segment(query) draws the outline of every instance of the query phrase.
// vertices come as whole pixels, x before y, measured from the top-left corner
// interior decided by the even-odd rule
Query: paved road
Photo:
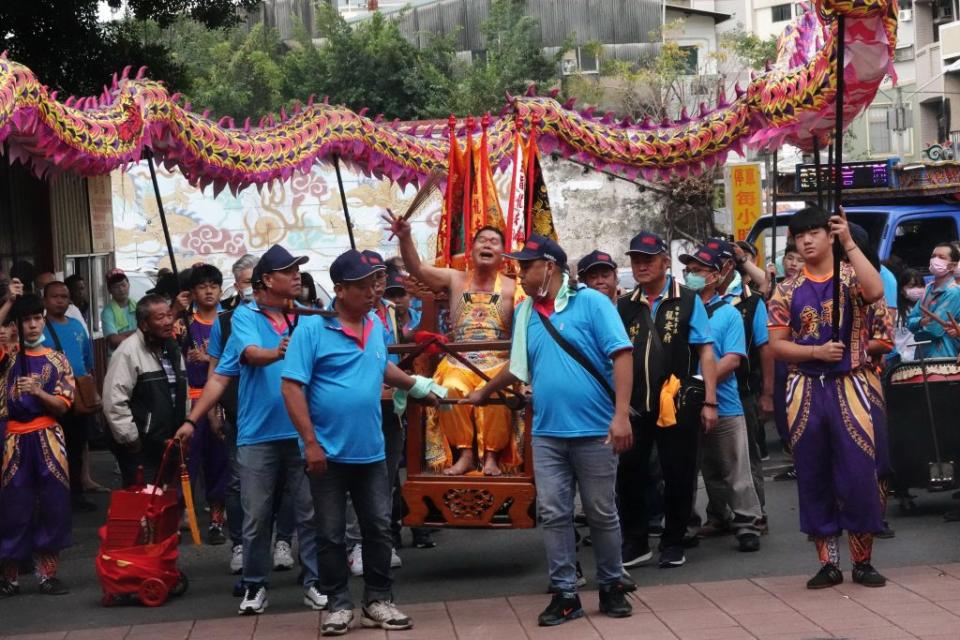
[[[187,542],[181,545],[181,568],[190,576],[189,594],[155,610],[137,606],[100,607],[100,588],[93,567],[97,528],[102,522],[107,496],[95,497],[101,508],[97,513],[76,516],[76,545],[64,554],[61,576],[73,590],[69,596],[54,598],[37,595],[32,577],[23,579],[23,595],[0,603],[0,628],[5,634],[103,627],[165,621],[232,616],[239,602],[230,595],[235,578],[227,571],[228,546],[195,548]],[[522,531],[493,531],[447,530],[436,535],[438,546],[432,550],[401,549],[404,567],[396,571],[396,595],[399,603],[466,599],[482,597],[544,593],[547,575],[539,530]],[[672,571],[646,567],[633,570],[633,576],[641,585],[651,585],[809,573],[815,566],[814,548],[798,530],[794,482],[768,482],[767,497],[771,534],[763,538],[763,548],[756,554],[738,554],[732,537],[704,541],[700,548],[689,551],[687,566]],[[904,518],[893,503],[888,514],[897,538],[877,541],[876,565],[883,567],[960,562],[960,523],[945,523],[940,514],[946,509],[960,506],[946,494],[918,493],[918,513]],[[300,590],[295,584],[296,572],[274,573],[270,597],[270,612],[302,611]],[[98,478],[111,477],[106,454],[96,453]],[[585,573],[592,578],[594,565],[588,548],[582,556]],[[352,581],[354,592],[359,597],[362,584],[357,578]],[[777,457],[770,464],[771,473],[785,461]],[[701,491],[700,506],[706,504]]]

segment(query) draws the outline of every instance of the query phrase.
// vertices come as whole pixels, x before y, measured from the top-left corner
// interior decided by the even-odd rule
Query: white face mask
[[[253,290],[252,286],[243,289],[239,289],[238,292],[241,298],[246,301],[249,301],[253,299]]]
[[[543,299],[547,294],[549,290],[549,284],[552,277],[552,270],[547,269],[545,272],[545,276],[535,297]]]
[[[45,337],[42,333],[35,342],[31,342],[24,340],[24,345],[28,348],[36,348],[43,344],[45,339]]]

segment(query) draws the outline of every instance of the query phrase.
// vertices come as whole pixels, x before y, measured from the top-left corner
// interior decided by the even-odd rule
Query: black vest
[[[745,333],[745,340],[748,356],[741,359],[741,363],[736,372],[738,387],[741,396],[759,393],[762,389],[762,365],[759,348],[754,343],[753,327],[757,306],[763,303],[763,297],[744,287],[744,294],[734,306],[740,313],[743,320]]]
[[[635,410],[656,415],[659,410],[660,391],[664,382],[673,374],[682,381],[696,373],[698,366],[698,352],[689,345],[690,320],[695,305],[696,293],[681,285],[671,276],[666,295],[658,305],[655,317],[651,317],[649,305],[641,301],[640,287],[617,300],[618,311],[633,345],[634,378],[631,405]],[[651,335],[651,328],[655,328],[655,335]]]
[[[227,419],[235,430],[237,424],[238,398],[239,377],[232,376],[218,403],[223,407]],[[225,347],[232,331],[232,315],[235,307],[221,313],[218,317],[221,331],[221,346],[220,344],[221,358],[225,350]]]

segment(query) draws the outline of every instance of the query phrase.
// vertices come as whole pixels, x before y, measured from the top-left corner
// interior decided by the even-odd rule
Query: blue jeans
[[[225,421],[224,428],[229,465],[229,473],[225,499],[225,505],[228,533],[231,540],[231,546],[242,545],[243,509],[240,497],[240,482],[239,467],[237,463],[237,453],[236,430],[233,425]]]
[[[399,418],[393,411],[393,402],[383,404],[383,416],[382,427],[385,443],[385,460],[387,473],[391,483],[391,488],[395,484],[403,451],[404,439],[403,428]],[[346,535],[345,544],[349,549],[361,543],[361,533],[357,516],[350,497],[348,496],[346,516]],[[393,497],[393,492],[391,492],[391,502]]]
[[[589,524],[597,567],[597,581],[601,586],[618,582],[622,576],[621,537],[615,494],[618,459],[610,444],[604,444],[605,436],[570,438],[533,436],[533,453],[538,503],[551,586],[565,592],[576,592],[576,554],[574,528],[574,487],[578,485],[585,515]]]
[[[318,476],[309,476],[317,527],[320,578],[317,587],[328,599],[328,610],[332,612],[345,609],[354,609],[348,585],[349,576],[345,540],[347,493],[351,496],[361,529],[364,590],[364,603],[392,599],[391,542],[390,524],[392,484],[388,479],[386,461],[364,464],[349,464],[329,462],[326,472]]]
[[[277,489],[284,485],[292,498],[300,544],[299,552],[305,586],[318,582],[317,549],[317,534],[304,461],[296,439],[280,440],[238,447],[237,460],[240,479],[241,500],[244,512],[243,531],[244,562],[243,581],[247,584],[265,584],[273,564],[272,541],[275,501],[281,498]]]

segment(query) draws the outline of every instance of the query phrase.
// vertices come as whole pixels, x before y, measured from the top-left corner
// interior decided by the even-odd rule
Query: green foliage
[[[722,35],[720,43],[721,47],[731,51],[752,68],[758,70],[763,70],[767,62],[775,62],[777,53],[777,37],[772,35],[768,39],[763,39],[752,33],[748,34],[740,28]]]

